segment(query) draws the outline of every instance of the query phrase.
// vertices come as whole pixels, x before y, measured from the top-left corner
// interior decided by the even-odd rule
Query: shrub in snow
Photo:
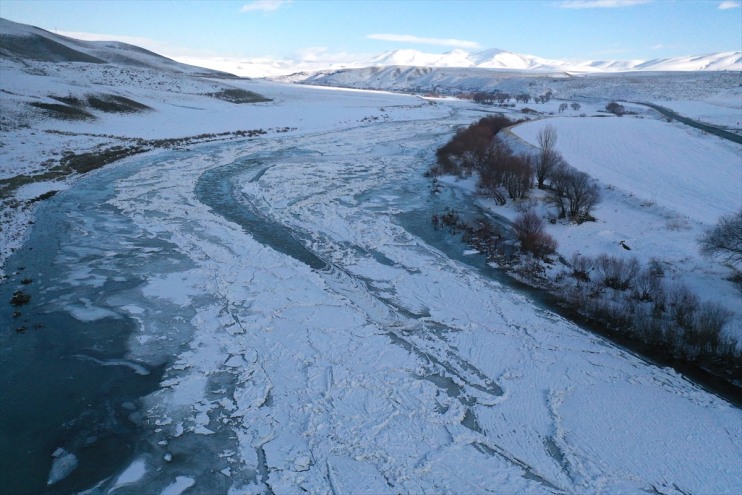
[[[705,302],[700,304],[695,317],[693,326],[686,331],[685,344],[694,347],[699,353],[706,354],[713,354],[718,350],[722,341],[722,330],[729,320],[731,316],[730,312],[718,304],[711,302]]]
[[[639,271],[640,267],[638,260],[636,258],[626,259],[609,256],[605,254],[601,254],[595,261],[595,269],[599,276],[601,282],[605,287],[621,291],[629,289]]]
[[[621,105],[615,101],[610,103],[606,106],[606,111],[607,111],[614,114],[618,116],[622,116],[625,112],[625,108]]]
[[[636,299],[643,302],[651,302],[656,298],[663,289],[662,278],[654,271],[650,268],[648,268],[639,272],[634,281],[633,292]]]
[[[573,253],[571,260],[572,272],[572,276],[577,280],[581,282],[588,282],[591,280],[590,273],[594,267],[595,263],[594,259],[588,256],[583,256],[578,253]]]
[[[697,296],[686,286],[680,283],[676,283],[667,290],[667,306],[671,317],[679,327],[686,329],[691,328],[694,323],[695,314],[699,306],[699,301]]]
[[[517,238],[520,242],[522,249],[538,257],[542,257],[555,251],[557,247],[556,240],[544,231],[544,221],[532,210],[518,215],[515,219],[513,225]]]

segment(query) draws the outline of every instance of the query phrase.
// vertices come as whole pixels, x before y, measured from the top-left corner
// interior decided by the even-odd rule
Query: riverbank
[[[532,287],[545,292],[559,313],[662,365],[668,365],[714,388],[738,405],[742,394],[742,361],[737,343],[740,330],[739,298],[731,269],[712,260],[701,260],[694,239],[715,220],[715,213],[733,210],[737,201],[732,178],[726,179],[737,163],[730,146],[668,124],[626,117],[594,119],[559,118],[518,125],[506,134],[515,149],[526,151],[546,123],[556,122],[556,128],[569,131],[560,149],[574,167],[597,174],[603,201],[595,208],[595,220],[580,223],[561,220],[543,203],[547,192],[533,188],[526,199],[505,201],[504,193],[493,199],[478,194],[476,180],[444,176],[432,179],[434,192],[445,186],[459,189],[493,215],[501,215],[511,221],[530,209],[545,221],[547,233],[557,238],[561,255],[551,257],[550,261],[502,250],[513,243],[513,235],[496,231],[485,218],[473,223],[459,220],[453,211],[440,212],[431,219],[432,224],[462,234],[465,241],[512,276]],[[696,149],[703,149],[706,156],[716,156],[714,167],[721,170],[712,177],[698,176]],[[634,181],[645,187],[647,183],[664,183],[664,189],[649,202],[641,188],[635,197]],[[679,179],[659,180],[667,172],[662,164],[670,161],[683,172]],[[596,135],[586,144],[584,135],[593,136],[596,125],[602,134],[611,136],[616,145],[607,145]],[[619,284],[612,280],[605,270],[626,270],[627,280]],[[692,181],[694,190],[690,197],[680,195],[674,189],[685,191],[685,181]],[[646,168],[646,156],[657,170]],[[650,129],[655,138],[649,142],[645,137]],[[616,183],[605,185],[605,177],[611,177]],[[674,207],[678,197],[683,197],[683,204]],[[583,154],[569,153],[575,148]],[[635,165],[633,157],[641,157]]]
[[[605,338],[657,366],[670,367],[711,392],[716,394],[738,407],[742,408],[742,363],[738,355],[721,363],[706,359],[701,362],[680,358],[667,343],[642,340],[640,335],[633,333],[631,326],[611,318],[601,317],[584,307],[575,306],[575,301],[570,299],[572,287],[557,282],[547,277],[547,272],[561,272],[565,275],[574,272],[574,268],[563,257],[553,256],[538,260],[514,247],[517,243],[512,232],[508,232],[505,218],[493,225],[488,217],[478,217],[473,222],[460,220],[456,211],[452,209],[430,219],[433,229],[446,231],[473,249],[467,255],[484,257],[490,264],[510,279],[510,285],[537,299],[546,308]]]

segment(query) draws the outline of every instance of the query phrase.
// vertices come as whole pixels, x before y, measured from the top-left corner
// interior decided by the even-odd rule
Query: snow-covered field
[[[713,99],[710,101],[662,101],[654,102],[660,105],[670,109],[681,115],[697,120],[704,123],[710,124],[738,132],[742,132],[742,95],[730,95],[729,97]]]
[[[423,174],[453,130],[482,116],[483,107],[467,103],[390,94],[238,81],[227,83],[272,98],[270,103],[234,105],[202,95],[226,82],[183,76],[179,91],[125,80],[130,71],[101,66],[81,80],[79,65],[37,64],[37,73],[3,64],[1,107],[15,117],[2,128],[2,177],[43,172],[42,162],[65,150],[87,150],[135,138],[148,139],[257,128],[274,129],[266,135],[130,157],[87,176],[28,186],[16,193],[26,199],[52,189],[68,189],[41,205],[43,216],[62,225],[49,234],[48,272],[34,274],[34,312],[63,312],[80,324],[128,321],[134,324],[124,355],[84,356],[89,349],[71,349],[87,363],[124,367],[136,375],[165,367],[158,390],[132,403],[110,396],[111,409],[128,411],[145,437],[115,474],[102,478],[85,493],[234,494],[261,493],[739,493],[742,489],[742,411],[669,370],[656,367],[571,324],[479,270],[450,258],[404,228],[403,218],[428,218],[435,201]],[[721,297],[722,288],[711,283],[725,268],[691,259],[692,237],[724,211],[740,207],[731,185],[739,148],[662,121],[580,118],[556,119],[560,149],[575,167],[588,170],[612,190],[596,214],[600,222],[560,228],[560,243],[586,250],[614,249],[624,239],[638,256],[665,256],[679,276],[695,277]],[[55,94],[84,94],[94,89],[130,97],[155,109],[150,113],[98,115],[96,121],[56,121],[28,111],[25,102]],[[713,192],[717,201],[677,199],[686,178],[667,174],[668,159],[693,175],[692,161],[718,169],[724,182],[696,174],[694,191]],[[3,228],[4,254],[18,246],[33,207],[8,213]],[[625,155],[620,163],[603,154],[601,129],[639,142],[610,148]],[[80,459],[79,471],[85,471],[83,446],[61,440],[46,453],[50,468],[57,446],[66,449],[56,459]],[[0,334],[3,360],[38,332]],[[641,166],[673,188],[642,189]],[[527,141],[542,123],[538,122],[515,129]],[[678,235],[675,248],[664,246],[665,235]],[[655,146],[678,146],[672,153],[655,153]],[[631,161],[626,149],[643,151]],[[633,174],[615,174],[620,165]],[[648,133],[660,141],[642,141]]]
[[[549,226],[548,231],[558,240],[560,252],[568,258],[575,252],[592,256],[604,253],[621,257],[636,257],[645,265],[653,258],[661,261],[668,275],[687,284],[704,300],[721,302],[737,315],[726,329],[742,343],[741,297],[738,288],[728,280],[734,273],[730,267],[701,257],[698,250],[698,237],[707,229],[713,227],[721,216],[734,213],[742,209],[742,148],[737,144],[704,134],[696,129],[663,121],[626,116],[605,118],[551,118],[519,125],[512,130],[514,134],[535,146],[539,131],[550,124],[558,131],[557,148],[571,165],[598,179],[604,198],[595,210],[596,222]],[[632,249],[628,251],[621,246],[622,241]]]

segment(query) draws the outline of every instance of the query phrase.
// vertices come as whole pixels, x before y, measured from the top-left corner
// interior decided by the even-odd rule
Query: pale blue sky
[[[674,0],[434,1],[409,0],[387,1],[298,0],[222,1],[168,1],[88,0],[82,1],[0,0],[0,17],[66,33],[93,33],[138,44],[170,56],[196,55],[201,56],[298,58],[315,56],[368,55],[399,48],[411,48],[432,53],[442,53],[458,47],[470,50],[496,48],[553,59],[580,60],[615,59],[647,59],[742,50],[742,11],[739,0]]]

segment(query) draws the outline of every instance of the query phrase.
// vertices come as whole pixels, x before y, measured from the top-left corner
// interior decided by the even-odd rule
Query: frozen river
[[[407,99],[403,110],[377,121],[148,155],[105,169],[46,202],[39,212],[30,242],[8,265],[13,280],[0,287],[6,301],[22,277],[34,280],[24,287],[33,297],[19,319],[2,312],[2,326],[27,325],[26,333],[4,332],[0,338],[3,400],[0,406],[2,483],[12,493],[269,493],[682,493],[734,493],[742,489],[742,413],[669,370],[656,368],[551,313],[464,259],[466,247],[453,244],[441,251],[442,235],[426,225],[431,212],[462,200],[449,190],[433,196],[423,174],[453,125],[471,122],[473,115]],[[346,97],[353,105],[390,106],[396,100],[390,95]],[[54,452],[77,466],[59,480],[50,478]]]

